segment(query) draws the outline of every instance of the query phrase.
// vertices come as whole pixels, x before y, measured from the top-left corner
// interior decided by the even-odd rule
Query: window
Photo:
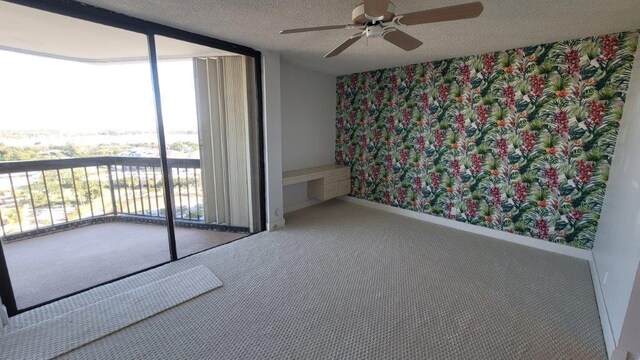
[[[258,80],[259,53],[253,50],[77,4],[44,5],[44,10],[0,1],[0,93],[4,104],[0,111],[0,220],[1,234],[0,278],[3,300],[11,315],[42,304],[263,230],[263,214]]]

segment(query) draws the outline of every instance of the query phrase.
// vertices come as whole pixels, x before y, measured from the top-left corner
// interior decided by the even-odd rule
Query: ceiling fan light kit
[[[421,41],[398,29],[399,26],[407,26],[455,20],[475,18],[483,12],[483,5],[479,2],[475,2],[396,15],[396,6],[388,0],[366,0],[352,11],[352,24],[293,29],[280,31],[280,34],[290,34],[294,33],[340,29],[358,29],[359,31],[323,57],[328,58],[338,55],[363,37],[370,38],[382,38],[406,51],[411,51],[422,45]]]

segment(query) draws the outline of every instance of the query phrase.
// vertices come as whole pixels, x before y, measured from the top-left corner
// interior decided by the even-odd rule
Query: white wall
[[[264,133],[265,159],[266,206],[267,228],[271,230],[284,226],[283,209],[282,168],[282,142],[281,119],[281,93],[280,68],[281,64],[279,54],[262,51],[262,58]]]
[[[611,169],[603,207],[593,250],[598,277],[602,290],[614,337],[617,343],[619,338],[626,312],[640,256],[640,50],[636,55],[621,126]]]
[[[618,345],[612,359],[617,360],[636,359],[640,358],[640,266],[636,273],[634,286],[632,291],[631,296]]]
[[[282,166],[284,171],[294,169],[334,163],[336,100],[336,94],[335,87],[336,77],[290,65],[285,62],[281,62],[280,72],[281,78],[282,143]],[[285,210],[293,205],[302,203],[306,201],[306,184],[287,186],[284,190],[284,204]]]

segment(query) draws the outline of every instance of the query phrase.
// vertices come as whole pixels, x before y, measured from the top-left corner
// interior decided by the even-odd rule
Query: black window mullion
[[[17,315],[18,311],[16,302],[6,261],[4,260],[6,259],[3,250],[1,243],[0,245],[0,297],[2,298],[2,302],[5,306],[7,310],[8,315],[11,316]]]
[[[157,56],[155,42],[155,35],[151,32],[147,34],[149,50],[149,58],[150,62],[156,112],[158,143],[160,155],[163,183],[165,195],[164,197],[165,205],[165,214],[167,222],[167,227],[171,262],[178,259],[175,234],[174,209],[174,201],[172,187],[172,181],[171,170],[168,165],[165,136],[162,112],[158,69]]]

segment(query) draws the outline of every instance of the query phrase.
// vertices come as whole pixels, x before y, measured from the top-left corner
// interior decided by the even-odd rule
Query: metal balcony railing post
[[[112,213],[117,216],[117,207],[115,195],[114,185],[112,176],[111,165],[107,165],[108,171],[109,189],[111,197],[112,203]]]

